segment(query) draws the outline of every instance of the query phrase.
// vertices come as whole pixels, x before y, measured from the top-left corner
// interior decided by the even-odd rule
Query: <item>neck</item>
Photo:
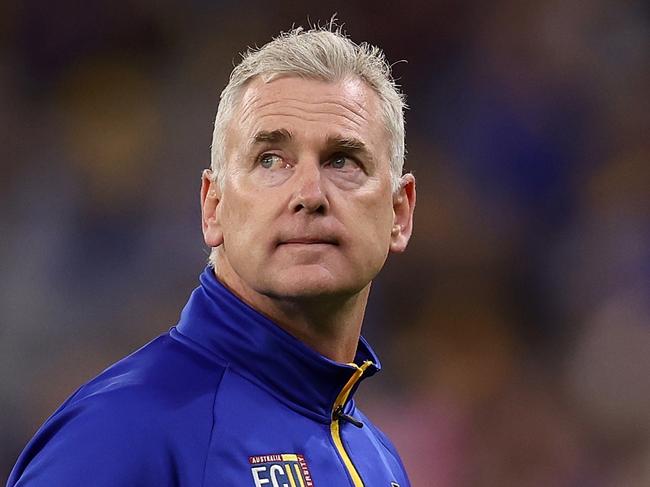
[[[369,286],[358,294],[350,297],[331,297],[303,300],[270,300],[270,306],[263,311],[287,331],[323,355],[335,361],[342,363],[348,363],[354,360],[356,352],[369,290]]]
[[[350,295],[322,296],[306,298],[292,298],[271,296],[257,292],[244,284],[233,272],[228,272],[227,268],[220,267],[215,272],[219,280],[241,299],[251,306],[267,316],[288,332],[322,355],[337,362],[344,363],[352,362],[355,356],[370,288],[370,284],[356,294]]]

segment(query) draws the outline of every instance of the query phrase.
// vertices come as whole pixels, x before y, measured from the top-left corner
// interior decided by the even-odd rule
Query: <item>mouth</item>
[[[283,245],[294,246],[309,246],[328,245],[339,246],[339,241],[333,238],[325,237],[319,237],[315,238],[309,237],[300,237],[298,238],[293,238],[282,240],[277,244],[278,247]]]

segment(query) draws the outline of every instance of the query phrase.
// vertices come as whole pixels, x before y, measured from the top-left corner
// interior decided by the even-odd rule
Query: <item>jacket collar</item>
[[[357,368],[350,365],[338,363],[321,355],[291,335],[271,320],[238,298],[217,279],[212,268],[208,266],[200,277],[200,286],[194,290],[181,315],[176,331],[196,342],[227,363],[232,370],[257,384],[291,407],[311,416],[317,415],[320,420],[329,421],[335,399]],[[354,362],[358,365],[369,359],[373,364],[365,372],[363,378],[373,375],[380,369],[379,359],[364,338],[360,338]]]

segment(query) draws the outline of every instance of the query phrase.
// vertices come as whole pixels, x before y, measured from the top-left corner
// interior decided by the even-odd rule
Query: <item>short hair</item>
[[[222,185],[226,155],[225,148],[227,127],[248,83],[258,77],[267,82],[282,77],[294,76],[321,81],[335,82],[353,78],[361,79],[378,95],[380,107],[389,137],[389,159],[392,191],[398,191],[405,158],[405,144],[404,111],[407,107],[404,97],[392,76],[391,69],[382,50],[367,43],[355,44],[333,22],[324,27],[317,26],[307,30],[299,27],[283,33],[260,48],[251,48],[242,55],[242,60],[232,71],[229,82],[222,92],[214,124],[211,152],[212,179]],[[216,256],[213,250],[210,260],[213,264]]]

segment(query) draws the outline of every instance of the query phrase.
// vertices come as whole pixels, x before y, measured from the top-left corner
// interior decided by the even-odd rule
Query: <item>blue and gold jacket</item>
[[[194,290],[177,326],[83,385],[48,419],[22,453],[8,480],[8,487],[102,486],[323,487],[408,487],[409,482],[399,456],[389,440],[357,408],[352,397],[361,380],[379,371],[379,361],[365,340],[361,337],[354,363],[340,364],[321,356],[235,296],[217,280],[210,267],[200,276],[200,286]]]

